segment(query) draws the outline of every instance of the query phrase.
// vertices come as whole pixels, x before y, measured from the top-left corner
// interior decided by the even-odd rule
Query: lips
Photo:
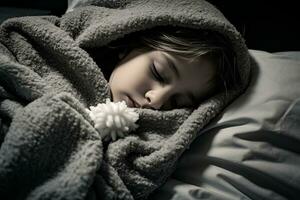
[[[126,96],[126,100],[125,100],[127,105],[129,106],[127,107],[138,107],[136,108],[140,107],[130,96]]]
[[[134,103],[132,99],[128,96],[125,96],[125,100],[124,98],[125,101],[127,106],[130,107],[134,107]]]

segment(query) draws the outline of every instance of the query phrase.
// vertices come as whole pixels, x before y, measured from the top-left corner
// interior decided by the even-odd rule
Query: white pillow
[[[249,87],[246,92],[225,109],[223,113],[203,130],[202,135],[193,142],[189,150],[185,152],[180,160],[176,171],[172,176],[150,199],[207,199],[293,199],[299,198],[300,184],[300,59],[300,52],[291,52],[271,53],[255,50],[249,50],[257,65],[252,72],[252,79]]]

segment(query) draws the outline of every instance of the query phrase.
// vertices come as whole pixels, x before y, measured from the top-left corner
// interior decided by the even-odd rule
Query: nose
[[[145,106],[142,106],[146,108],[151,108],[157,110],[161,109],[168,101],[169,100],[172,93],[172,88],[170,87],[161,87],[153,89],[147,91],[145,94],[145,98],[147,102]]]

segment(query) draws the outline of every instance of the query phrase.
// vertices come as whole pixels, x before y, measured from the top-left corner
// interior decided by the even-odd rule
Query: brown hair
[[[238,72],[236,69],[236,58],[234,52],[224,37],[220,34],[207,30],[198,30],[189,28],[175,27],[157,27],[152,29],[140,32],[133,33],[128,36],[110,43],[107,47],[114,49],[119,49],[119,51],[123,52],[124,56],[133,49],[140,49],[159,50],[175,54],[186,59],[195,59],[202,57],[210,60],[217,68],[217,74],[214,81],[216,86],[215,89],[218,91],[222,91],[235,88],[240,84],[241,80]]]

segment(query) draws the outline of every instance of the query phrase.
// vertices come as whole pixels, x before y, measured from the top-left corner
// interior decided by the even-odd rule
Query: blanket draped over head
[[[198,135],[200,130],[230,102],[246,88],[248,81],[250,68],[248,51],[243,39],[238,32],[215,7],[204,1],[198,0],[141,0],[121,1],[105,0],[95,6],[77,8],[61,17],[45,16],[12,18],[1,24],[0,32],[0,199],[146,199],[149,194],[162,185],[174,170],[178,159]],[[104,46],[110,42],[131,33],[152,28],[158,26],[173,26],[212,30],[222,34],[229,42],[236,56],[237,65],[242,81],[239,89],[216,95],[203,102],[195,109],[184,108],[165,111],[146,109],[136,109],[140,116],[138,129],[127,136],[105,145],[85,109],[90,106],[105,102],[110,96],[108,84],[103,74],[101,63],[97,64],[85,49]]]

